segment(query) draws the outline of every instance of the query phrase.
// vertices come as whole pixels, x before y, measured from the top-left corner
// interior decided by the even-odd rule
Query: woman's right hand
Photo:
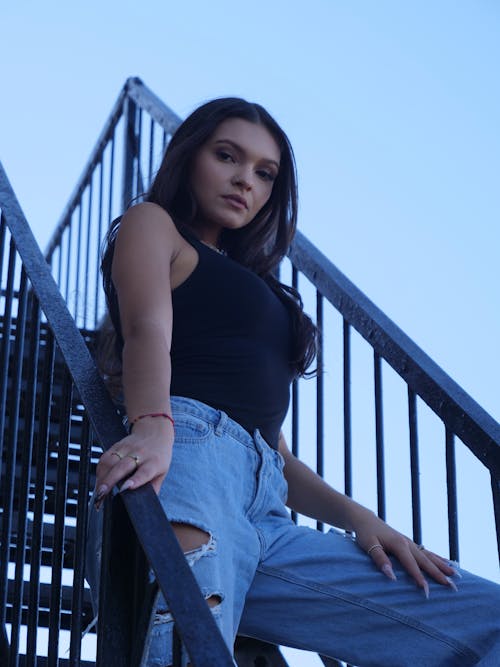
[[[133,432],[115,444],[101,456],[96,471],[96,496],[95,507],[99,509],[105,497],[115,485],[125,480],[120,490],[135,489],[151,481],[157,495],[170,467],[174,437],[174,430],[172,425],[168,420],[149,419],[135,423]]]

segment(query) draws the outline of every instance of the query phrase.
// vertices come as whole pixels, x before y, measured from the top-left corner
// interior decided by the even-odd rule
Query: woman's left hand
[[[456,590],[455,583],[448,577],[458,574],[447,560],[419,546],[402,534],[390,527],[370,510],[329,486],[325,481],[294,456],[287,446],[283,434],[280,434],[279,449],[285,460],[284,474],[288,483],[288,497],[287,504],[291,509],[325,523],[355,533],[358,545],[366,552],[380,570],[390,579],[396,578],[388,555],[396,557],[404,568],[428,597],[429,589],[425,574],[441,584]]]
[[[429,587],[424,574],[428,575],[437,582],[456,590],[456,584],[448,577],[458,574],[447,560],[415,543],[407,537],[392,528],[370,511],[366,511],[362,517],[358,517],[354,526],[357,543],[372,559],[377,567],[390,579],[396,579],[388,554],[397,558],[403,567],[416,582],[419,587],[423,589],[425,596],[429,598]]]

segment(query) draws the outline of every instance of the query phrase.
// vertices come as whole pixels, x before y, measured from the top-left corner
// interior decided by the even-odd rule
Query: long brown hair
[[[219,244],[229,256],[262,277],[287,306],[291,315],[293,326],[293,349],[291,365],[297,375],[308,375],[307,370],[316,355],[316,329],[310,318],[304,313],[301,297],[295,289],[280,282],[276,276],[280,263],[287,253],[296,230],[298,201],[295,161],[292,148],[286,135],[277,123],[261,105],[238,98],[221,98],[210,101],[198,108],[178,127],[169,144],[159,169],[145,200],[157,204],[166,210],[180,230],[187,228],[196,234],[197,204],[190,188],[190,175],[194,158],[201,146],[208,140],[220,123],[229,118],[239,118],[265,127],[276,141],[281,153],[280,166],[270,198],[249,224],[239,230],[222,230]],[[108,233],[101,267],[109,312],[121,346],[120,325],[116,293],[111,278],[111,270],[115,239],[120,223],[118,218],[112,225]]]

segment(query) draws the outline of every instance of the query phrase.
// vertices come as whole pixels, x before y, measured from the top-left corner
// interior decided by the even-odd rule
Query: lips
[[[248,206],[246,200],[242,197],[238,195],[224,195],[223,198],[233,203],[239,207],[242,208],[248,209]]]

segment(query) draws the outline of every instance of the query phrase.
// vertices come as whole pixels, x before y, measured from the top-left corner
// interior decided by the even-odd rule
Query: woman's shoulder
[[[167,211],[156,203],[148,202],[143,202],[131,206],[122,216],[120,222],[120,227],[131,222],[137,225],[151,224],[153,221],[164,225],[168,228],[176,229],[175,225],[171,217]]]
[[[178,250],[183,241],[182,237],[177,228],[172,218],[167,211],[157,204],[149,202],[143,202],[130,207],[123,215],[120,221],[117,237],[121,237],[121,243],[129,239],[134,243],[140,241],[141,238],[149,244],[157,242],[163,245],[166,241],[174,252]]]
[[[119,256],[124,258],[124,265],[128,264],[132,253],[135,257],[139,253],[149,265],[163,264],[166,260],[171,268],[171,282],[174,288],[185,276],[191,273],[198,261],[198,254],[192,244],[188,242],[175,224],[171,216],[160,206],[154,203],[144,202],[130,207],[122,217],[116,239],[116,248]]]

